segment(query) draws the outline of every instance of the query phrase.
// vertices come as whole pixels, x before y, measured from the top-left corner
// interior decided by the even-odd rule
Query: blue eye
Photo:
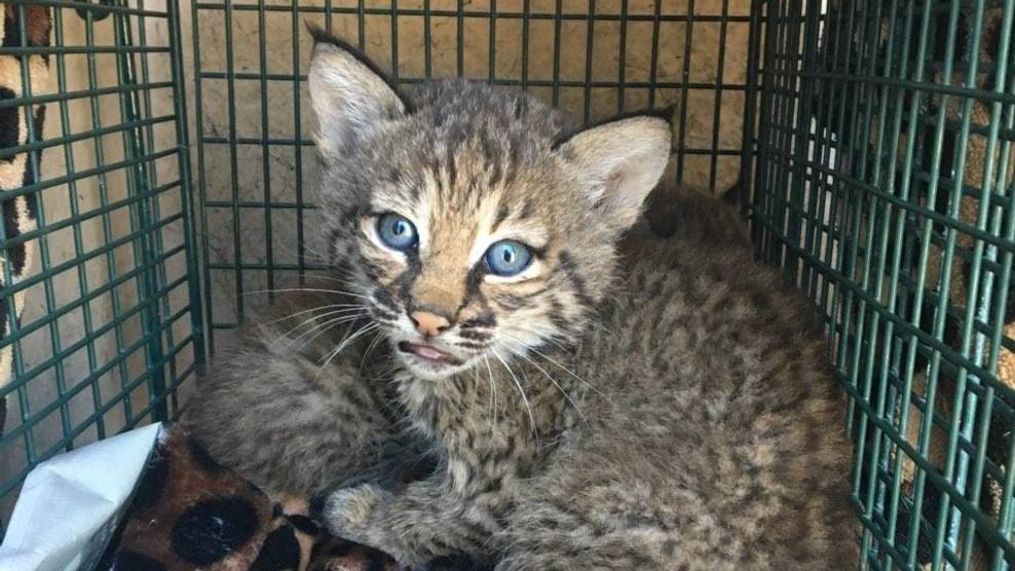
[[[484,258],[487,266],[492,273],[501,276],[511,276],[519,274],[530,265],[532,258],[532,251],[522,243],[512,240],[503,240],[493,244],[487,251]]]
[[[378,233],[383,243],[389,247],[396,250],[405,252],[414,249],[418,243],[418,236],[415,226],[406,218],[397,214],[392,213],[388,213],[383,215],[378,219],[377,226]]]

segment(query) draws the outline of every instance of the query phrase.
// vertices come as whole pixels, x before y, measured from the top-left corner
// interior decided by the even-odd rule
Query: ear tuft
[[[585,186],[586,196],[607,224],[621,231],[626,230],[637,220],[646,197],[657,184],[669,161],[672,135],[671,126],[668,119],[673,113],[664,111],[631,115],[589,128],[574,135],[560,143],[558,152],[573,167]]]
[[[340,153],[361,138],[387,121],[398,118],[410,111],[410,105],[394,84],[377,66],[356,48],[343,40],[330,36],[321,29],[307,26],[315,41],[309,69],[309,91],[319,126],[314,140],[326,160]]]

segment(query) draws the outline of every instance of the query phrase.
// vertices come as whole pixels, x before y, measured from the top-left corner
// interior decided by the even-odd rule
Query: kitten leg
[[[400,493],[394,494],[370,484],[338,490],[330,495],[325,501],[322,514],[328,528],[333,534],[383,550],[404,565],[418,566],[441,556],[463,553],[474,557],[489,550],[489,539],[500,526],[491,509],[491,503],[496,502],[495,494],[486,494],[468,498],[452,490],[442,481],[430,479],[411,483]]]

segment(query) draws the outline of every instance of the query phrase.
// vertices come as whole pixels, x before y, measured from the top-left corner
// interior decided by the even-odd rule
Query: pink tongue
[[[425,358],[436,360],[440,360],[446,357],[444,353],[429,347],[421,346],[416,346],[415,349],[416,354]]]

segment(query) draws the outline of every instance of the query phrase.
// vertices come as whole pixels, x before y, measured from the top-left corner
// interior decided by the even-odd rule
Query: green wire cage
[[[1010,291],[1015,243],[1015,0],[202,0],[24,0],[5,2],[0,77],[0,385],[7,412],[0,437],[0,522],[7,517],[25,474],[41,460],[141,424],[175,418],[217,337],[241,322],[245,305],[266,297],[289,278],[323,269],[314,198],[317,175],[305,78],[311,42],[304,23],[316,24],[359,45],[404,84],[455,74],[528,90],[583,123],[631,109],[675,105],[673,177],[687,186],[740,193],[759,258],[778,266],[816,305],[825,320],[831,361],[848,399],[847,427],[856,444],[852,500],[862,527],[863,565],[873,569],[1009,569],[1015,566],[1015,292]]]

